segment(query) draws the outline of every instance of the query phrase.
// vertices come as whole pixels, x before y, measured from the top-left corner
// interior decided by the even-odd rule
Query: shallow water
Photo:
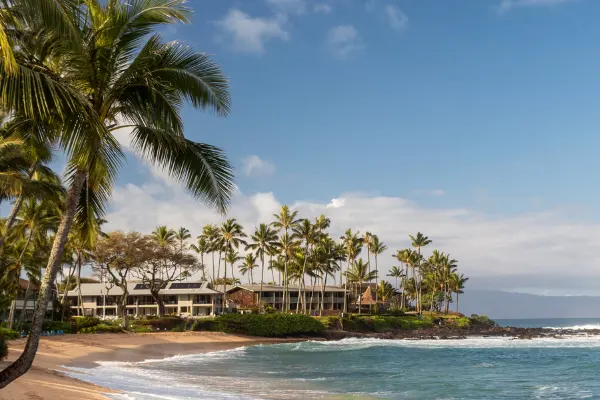
[[[331,399],[568,399],[600,398],[600,336],[579,336],[559,339],[512,340],[508,338],[475,338],[463,340],[403,340],[347,339],[336,342],[310,342],[252,346],[228,351],[175,357],[138,363],[103,363],[97,368],[85,370],[72,369],[72,374],[78,378],[127,392],[114,398],[125,399],[310,399],[314,398]]]

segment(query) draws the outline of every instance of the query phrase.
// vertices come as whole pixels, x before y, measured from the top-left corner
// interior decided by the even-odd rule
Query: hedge
[[[3,335],[0,334],[0,360],[4,360],[7,357],[8,353],[8,346],[6,340]]]
[[[11,340],[19,338],[20,336],[19,332],[6,328],[0,327],[0,336],[1,336],[6,340]]]
[[[423,317],[421,320],[414,317],[402,316],[367,316],[363,317],[359,316],[351,316],[353,317],[341,319],[341,326],[343,330],[351,332],[378,332],[396,330],[413,330],[429,328],[433,326],[433,320],[428,317]]]
[[[180,329],[178,328],[186,322],[183,318],[176,316],[168,316],[168,317],[145,319],[133,321],[132,326],[146,326],[150,328],[155,331],[158,330],[163,331],[167,330],[168,331],[172,330],[175,328]]]
[[[245,334],[253,336],[274,337],[279,337],[291,335],[315,335],[321,333],[325,328],[323,324],[318,320],[309,316],[297,314],[266,314],[262,315],[250,314],[229,314],[220,316],[215,319],[215,330],[230,333]]]

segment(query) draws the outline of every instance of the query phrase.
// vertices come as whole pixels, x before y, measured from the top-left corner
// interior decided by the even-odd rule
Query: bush
[[[95,328],[97,333],[119,333],[123,332],[123,329],[119,326],[102,323],[102,324],[97,325]]]
[[[20,336],[19,332],[6,328],[0,328],[0,337],[1,335],[4,339],[5,340],[11,340],[19,338]]]
[[[325,329],[333,330],[337,330],[341,329],[340,321],[340,317],[334,316],[328,316],[326,317],[319,317],[318,320],[324,325]]]
[[[471,324],[474,325],[493,327],[497,326],[497,323],[486,316],[480,316],[476,314],[472,314],[470,318]]]
[[[43,323],[43,331],[59,331],[61,330],[65,332],[63,333],[72,333],[72,327],[71,323],[64,321],[66,322],[56,321],[48,321]]]
[[[321,333],[324,329],[324,325],[316,319],[309,316],[297,314],[265,314],[261,315],[251,314],[229,314],[220,316],[215,319],[216,329],[227,333],[247,334],[252,336],[279,337],[291,335],[313,335]]]
[[[456,318],[454,321],[455,326],[459,328],[470,328],[471,326],[471,319],[466,317],[459,317],[461,318]]]
[[[138,333],[149,333],[153,332],[152,328],[148,326],[132,326],[131,329],[133,332]]]
[[[4,360],[7,357],[8,353],[8,346],[4,337],[5,336],[0,335],[0,360]]]
[[[74,323],[74,328],[73,326],[75,332],[82,332],[83,329],[88,328],[94,327],[100,324],[101,322],[100,318],[89,316],[85,316],[83,317],[73,317],[72,319]]]
[[[214,331],[216,328],[215,320],[211,318],[212,319],[207,319],[197,320],[192,323],[191,330],[194,331]]]
[[[155,318],[138,320],[134,322],[134,325],[139,326],[147,326],[151,328],[155,331],[158,330],[163,331],[167,330],[171,330],[185,323],[185,320],[180,317],[176,316],[167,316],[169,317]]]
[[[396,330],[413,330],[429,328],[433,326],[433,320],[429,317],[424,317],[421,319],[411,316],[352,316],[348,318],[341,319],[342,329],[351,332],[378,332]]]

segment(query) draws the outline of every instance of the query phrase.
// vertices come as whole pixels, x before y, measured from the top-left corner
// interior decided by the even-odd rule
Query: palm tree
[[[204,255],[211,251],[210,244],[206,236],[200,235],[197,239],[197,244],[190,245],[190,249],[191,249],[195,252],[200,255],[201,262],[202,276],[202,280],[206,281],[206,267],[204,263]],[[213,266],[213,275],[214,273],[214,264]]]
[[[193,196],[224,212],[233,191],[232,170],[222,151],[212,146],[193,142],[184,138],[180,109],[186,100],[194,107],[214,109],[219,115],[228,115],[230,108],[228,81],[208,55],[196,52],[178,42],[164,43],[159,35],[152,33],[162,25],[187,21],[188,10],[182,0],[162,0],[126,2],[118,0],[107,2],[95,0],[80,2],[44,1],[41,8],[39,0],[18,0],[4,8],[0,24],[0,42],[12,44],[15,68],[9,68],[13,57],[0,61],[0,93],[5,107],[27,117],[50,123],[60,127],[60,139],[57,143],[68,156],[67,180],[69,184],[65,207],[43,278],[30,334],[22,356],[0,373],[0,387],[4,387],[29,369],[37,351],[43,320],[69,232],[78,212],[93,205],[101,213],[110,196],[113,183],[124,154],[113,134],[117,129],[126,128],[132,137],[133,150],[183,183]],[[2,45],[4,54],[11,53]]]
[[[263,223],[256,228],[254,233],[251,237],[251,241],[246,248],[254,251],[261,261],[261,276],[260,281],[259,304],[259,310],[262,310],[261,306],[264,277],[264,269],[265,255],[270,254],[269,251],[276,245],[277,235],[275,231],[271,229],[271,227]],[[274,274],[273,279],[274,281]]]
[[[358,290],[359,310],[359,314],[361,314],[362,296],[362,286],[363,282],[369,282],[377,277],[376,271],[370,271],[369,268],[368,262],[364,262],[361,257],[353,263],[351,268],[346,271],[346,280],[358,284]]]
[[[232,275],[231,278],[235,280],[236,279],[234,271],[235,271],[235,264],[239,261],[243,260],[243,256],[242,258],[237,251],[233,251],[233,248],[232,250],[227,252],[225,256],[225,260],[230,266]]]
[[[219,230],[217,226],[212,224],[208,224],[203,227],[203,231],[202,235],[197,238],[200,239],[203,237],[206,239],[208,246],[208,250],[211,254],[212,258],[212,276],[211,278],[214,286],[214,280],[218,278],[218,274],[215,276],[215,257],[214,255],[217,250],[217,245],[219,233]]]
[[[179,251],[181,256],[185,247],[184,242],[192,237],[189,230],[183,227],[180,227],[175,233],[175,237],[179,242]],[[180,276],[182,276],[182,269],[180,266]],[[187,280],[187,275],[186,278]]]
[[[359,232],[353,233],[349,228],[341,238],[344,244],[346,259],[347,257],[347,263],[346,276],[347,278],[347,273],[350,268],[350,265],[353,265],[356,258],[360,254],[362,247],[363,243],[363,239],[359,237]],[[348,279],[346,279],[344,283],[344,290],[345,294],[344,301],[344,313],[347,313],[347,285]],[[343,277],[340,276],[340,283]],[[367,264],[368,267],[368,261]]]
[[[172,229],[167,228],[169,227],[162,225],[164,226],[159,226],[152,232],[152,236],[161,247],[164,247],[169,245],[173,245],[177,242],[176,232]]]
[[[284,234],[280,236],[279,241],[277,245],[280,251],[282,257],[284,274],[283,275],[284,295],[282,300],[283,302],[283,312],[289,311],[290,296],[288,291],[288,296],[286,296],[286,291],[288,290],[289,286],[290,277],[288,273],[288,268],[290,260],[292,260],[298,247],[300,244],[300,242],[296,240],[294,236],[288,233],[284,233]]]
[[[257,256],[251,253],[247,253],[243,260],[242,266],[240,267],[240,271],[242,275],[249,273],[249,283],[253,285],[254,284],[253,275],[253,269],[259,266],[256,264]],[[259,299],[259,306],[260,304],[260,297]],[[262,293],[260,293],[260,296],[262,296]]]
[[[242,244],[247,244],[243,239],[246,235],[243,231],[242,226],[234,219],[227,219],[222,225],[219,232],[219,239],[218,243],[221,249],[225,249],[226,255],[224,262],[224,274],[223,305],[223,312],[226,307],[227,277],[227,255],[233,253],[233,249],[237,249]]]
[[[293,228],[299,221],[297,218],[297,211],[291,211],[287,205],[282,205],[279,214],[273,214],[275,220],[272,225],[287,236],[289,230]],[[289,311],[287,305],[289,302],[289,283],[287,267],[288,267],[287,263],[289,259],[287,256],[284,261],[284,286],[283,297],[284,311]]]
[[[425,236],[419,231],[416,236],[409,235],[413,247],[417,248],[418,260],[417,268],[421,269],[420,268],[421,262],[421,248],[427,246],[433,242],[426,236]],[[421,306],[421,289],[422,291],[421,284],[421,278],[416,282],[418,286],[418,298],[417,302],[418,306],[418,311],[422,313]]]
[[[370,251],[374,256],[375,263],[376,283],[376,287],[378,287],[378,256],[387,250],[387,246],[381,241],[377,235],[373,235],[370,246]],[[378,301],[378,291],[376,291],[375,295],[376,305]]]
[[[307,313],[306,298],[306,293],[304,281],[304,277],[306,273],[306,267],[311,249],[316,240],[316,231],[315,226],[311,223],[309,219],[303,219],[293,227],[293,232],[296,237],[304,241],[305,246],[304,249],[304,255],[301,278],[299,281],[299,288],[302,292],[303,312]],[[297,313],[299,312],[300,300],[301,297],[299,295],[296,312]]]
[[[400,268],[397,266],[393,266],[391,269],[389,274],[386,275],[396,279],[396,289],[398,290],[400,289],[398,281],[398,279],[403,277],[404,276],[404,272],[402,268]]]
[[[456,313],[459,314],[459,294],[464,293],[463,289],[466,282],[470,279],[462,274],[454,273],[450,274],[450,282],[449,284],[451,289],[456,295]]]
[[[396,291],[392,285],[388,282],[382,280],[379,283],[376,287],[376,296],[380,298],[383,303],[386,303],[389,299],[391,297],[395,297],[396,293]]]

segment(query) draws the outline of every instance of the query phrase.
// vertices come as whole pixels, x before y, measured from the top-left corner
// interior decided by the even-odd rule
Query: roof
[[[260,292],[261,288],[261,284],[256,285],[236,285],[226,291],[229,292],[236,290],[242,289],[254,292]],[[284,286],[278,285],[268,285],[262,284],[262,292],[284,292]],[[335,292],[344,293],[344,287],[330,286],[326,286],[324,290],[326,292]],[[307,292],[311,291],[320,292],[322,289],[322,287],[318,285],[313,286],[308,285],[304,288]],[[297,292],[301,288],[297,285],[289,285],[287,289],[291,292]]]
[[[361,296],[360,301],[357,300],[356,304],[367,305],[373,305],[377,303],[373,297],[371,290],[371,286],[369,286]]]
[[[208,282],[205,281],[201,282],[170,282],[165,289],[161,289],[160,293],[164,295],[187,294],[217,294],[219,293],[207,287]],[[124,294],[121,288],[115,286],[111,287],[107,290],[107,286],[103,283],[82,283],[81,288],[82,296],[120,295]],[[128,281],[127,285],[128,287],[129,295],[150,295],[150,291],[141,281]],[[68,292],[68,297],[79,295],[78,287]]]
[[[19,278],[19,284],[22,289],[26,290],[29,284],[29,281],[21,278]],[[29,289],[31,291],[36,291],[39,289],[37,284],[33,282],[31,282]]]

